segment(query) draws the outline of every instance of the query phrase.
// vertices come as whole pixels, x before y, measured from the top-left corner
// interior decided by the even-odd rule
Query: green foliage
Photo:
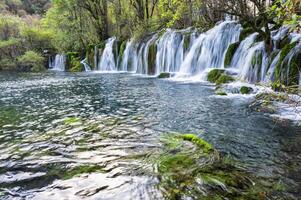
[[[0,70],[15,70],[17,68],[17,64],[14,60],[6,58],[2,59],[0,61]]]
[[[34,27],[24,26],[26,27],[22,27],[21,34],[21,36],[25,42],[25,43],[27,50],[33,50],[42,51],[46,49],[52,49],[53,47],[51,43],[55,36],[52,31],[46,30],[38,26]]]
[[[237,42],[232,44],[228,47],[225,57],[224,66],[227,67],[229,67],[231,64],[232,59],[236,51],[240,44],[240,42]]]
[[[31,71],[36,72],[42,71],[45,70],[44,63],[44,57],[38,53],[37,53],[33,51],[26,51],[25,54],[18,58],[19,65],[23,66],[30,67]]]

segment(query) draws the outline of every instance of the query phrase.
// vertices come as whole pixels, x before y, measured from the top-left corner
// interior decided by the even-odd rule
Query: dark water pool
[[[290,124],[279,124],[268,117],[249,108],[251,98],[242,97],[230,98],[222,98],[214,95],[214,88],[200,83],[185,83],[134,76],[127,74],[73,74],[65,73],[19,74],[0,73],[0,199],[159,199],[163,198],[155,185],[157,180],[142,172],[147,167],[142,160],[159,146],[158,139],[160,135],[174,132],[187,133],[194,133],[205,139],[223,154],[229,154],[244,164],[248,171],[258,176],[268,177],[274,180],[283,182],[289,186],[288,198],[298,199],[301,194],[301,129]]]

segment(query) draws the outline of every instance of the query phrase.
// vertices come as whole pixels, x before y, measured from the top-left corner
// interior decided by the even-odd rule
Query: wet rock
[[[253,92],[253,89],[251,87],[243,86],[240,88],[240,93],[243,94],[249,94]]]
[[[169,73],[162,73],[157,77],[161,79],[167,78],[170,78],[171,76],[171,74]]]
[[[75,193],[75,195],[85,197],[93,196],[94,195],[102,190],[103,190],[109,187],[108,185],[105,185],[101,186],[93,188],[84,189],[79,191]]]

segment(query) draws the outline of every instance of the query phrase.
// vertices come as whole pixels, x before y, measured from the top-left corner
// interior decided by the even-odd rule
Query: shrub
[[[38,53],[37,53],[33,51],[26,51],[25,54],[18,58],[19,65],[25,67],[29,67],[31,71],[36,72],[42,71],[46,68],[43,66],[44,62],[44,57]]]

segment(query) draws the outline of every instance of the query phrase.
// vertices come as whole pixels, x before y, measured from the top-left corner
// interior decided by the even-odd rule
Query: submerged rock
[[[169,133],[173,135],[162,138],[163,146],[163,150],[158,154],[154,155],[152,159],[155,164],[156,174],[160,182],[158,186],[166,199],[238,199],[260,199],[262,194],[268,196],[271,189],[262,185],[259,179],[254,177],[246,171],[241,168],[235,161],[228,157],[221,156],[213,147],[213,146],[197,136],[193,134],[179,134]]]
[[[157,77],[161,79],[167,78],[170,78],[171,76],[171,74],[169,73],[162,73]]]

